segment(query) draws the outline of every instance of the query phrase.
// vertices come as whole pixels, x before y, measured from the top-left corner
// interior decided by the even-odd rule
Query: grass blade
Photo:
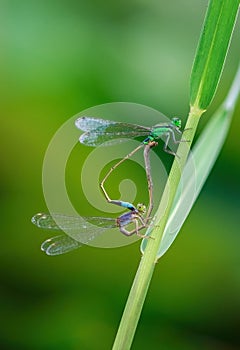
[[[199,157],[203,163],[197,170],[199,177],[196,182],[196,192],[190,205],[184,216],[174,212],[181,204],[181,196],[178,192],[179,184],[183,170],[186,163],[190,145],[193,140],[199,121],[203,112],[207,108],[213,97],[221,74],[235,22],[239,1],[237,0],[210,0],[208,11],[193,68],[191,79],[190,104],[191,106],[186,125],[185,139],[189,140],[189,148],[184,142],[180,143],[177,152],[178,157],[175,157],[161,200],[160,204],[155,216],[155,227],[149,227],[149,232],[153,239],[144,240],[141,247],[144,254],[140,262],[123,314],[113,346],[112,350],[128,350],[131,346],[137,325],[158,257],[160,257],[168,248],[176,236],[191,208],[195,199],[203,184],[201,177],[205,180],[218,154],[227,132],[230,121],[233,108],[239,93],[239,85],[235,88],[232,97],[226,101],[234,101],[231,104],[225,103],[208,126],[195,147],[195,158]],[[207,151],[209,146],[205,144],[210,141],[215,153],[214,157],[209,159]],[[169,228],[173,219],[175,220],[173,234]],[[163,240],[163,236],[169,240],[167,245]],[[221,137],[217,138],[218,133],[215,128],[217,128]],[[215,140],[210,139],[214,134]],[[207,170],[204,166],[208,164]],[[189,172],[185,170],[188,176]]]
[[[157,258],[160,258],[167,250],[173,242],[187,217],[202,188],[220,152],[223,144],[226,138],[231,121],[234,109],[240,93],[240,65],[239,68],[229,93],[221,107],[216,112],[207,125],[197,141],[187,162],[182,175],[183,192],[181,184],[179,185],[175,199],[158,252]],[[142,253],[144,250],[147,242],[144,240],[141,247]],[[193,176],[193,170],[195,170],[195,176]],[[192,195],[192,191],[194,191],[194,198]]]
[[[210,103],[215,93],[221,74],[224,64],[237,15],[239,4],[239,0],[210,0],[202,31],[192,71],[190,83],[190,103],[192,107],[202,110],[206,110]]]

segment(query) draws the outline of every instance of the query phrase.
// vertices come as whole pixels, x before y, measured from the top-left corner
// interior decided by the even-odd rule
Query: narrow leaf
[[[179,185],[175,199],[167,225],[164,232],[158,252],[157,258],[161,257],[168,249],[175,239],[189,213],[201,190],[219,154],[226,137],[231,121],[233,113],[240,91],[240,65],[238,71],[228,95],[223,104],[216,112],[198,139],[185,166],[180,185]],[[144,251],[148,240],[143,240],[141,248],[142,252]]]
[[[210,103],[215,93],[221,74],[224,64],[237,15],[239,4],[239,0],[210,0],[201,35],[192,70],[190,82],[190,103],[192,107],[202,110],[206,110]]]

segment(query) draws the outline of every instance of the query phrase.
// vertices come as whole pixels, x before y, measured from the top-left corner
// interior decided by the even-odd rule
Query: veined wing
[[[116,122],[99,118],[97,118],[84,116],[79,118],[75,121],[75,123],[76,127],[81,130],[85,132],[91,131],[96,129],[100,127],[105,127],[107,126],[116,124]]]
[[[55,219],[49,214],[43,213],[39,213],[34,215],[31,220],[33,224],[40,228],[59,231],[57,230],[91,231],[100,228],[102,229],[105,228],[107,229],[116,227],[116,222],[114,218],[98,217],[94,217],[70,216],[59,214],[54,214]]]
[[[92,146],[94,147],[100,145],[108,140],[107,146],[120,141],[115,139],[124,138],[132,138],[140,136],[144,136],[148,135],[152,128],[142,126],[135,124],[125,123],[112,121],[89,117],[83,117],[78,119],[77,119],[75,123],[77,127],[86,132],[79,138],[80,142],[88,146]]]
[[[71,251],[81,247],[83,244],[66,235],[60,235],[50,238],[43,242],[41,246],[41,250],[45,252],[47,255],[51,255],[52,256],[64,254]]]
[[[41,248],[46,254],[51,255],[58,255],[63,254],[80,247],[84,244],[86,244],[102,234],[105,231],[110,228],[116,228],[116,221],[114,218],[96,217],[80,217],[69,216],[58,214],[53,215],[57,221],[57,224],[54,219],[50,214],[38,213],[32,217],[32,223],[40,228],[59,231],[60,230],[64,230],[69,231],[70,236],[66,235],[61,235],[53,237],[47,240],[42,244]]]

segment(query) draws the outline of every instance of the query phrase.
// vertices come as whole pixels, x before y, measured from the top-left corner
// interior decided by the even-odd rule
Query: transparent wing
[[[64,254],[71,251],[81,247],[83,244],[66,235],[60,235],[51,238],[43,242],[41,246],[41,250],[44,251],[47,255],[51,255],[52,256]]]
[[[115,218],[95,217],[80,217],[68,216],[60,214],[55,214],[54,218],[49,214],[42,213],[38,213],[32,217],[32,223],[38,227],[43,229],[54,230],[58,231],[61,230],[65,230],[69,232],[69,236],[67,235],[61,235],[53,237],[47,240],[42,244],[41,248],[46,254],[51,255],[58,255],[66,253],[74,249],[76,249],[89,242],[99,236],[108,229],[117,227]]]
[[[108,120],[100,119],[101,118],[88,117],[85,116],[78,118],[75,122],[76,127],[81,130],[87,132],[96,129],[100,127],[105,127],[107,126],[116,124],[116,122]]]
[[[99,228],[112,228],[116,227],[116,222],[114,218],[98,217],[86,217],[78,216],[78,217],[59,214],[54,214],[54,218],[49,214],[43,213],[39,213],[34,215],[31,220],[33,224],[40,228],[59,231],[60,230],[70,230],[89,231],[96,230]]]
[[[118,142],[114,139],[125,138],[133,138],[139,136],[144,136],[148,135],[151,130],[151,128],[146,127],[134,124],[125,123],[117,122],[95,118],[89,117],[83,117],[78,119],[77,119],[75,123],[77,127],[86,132],[79,138],[80,142],[88,146],[97,146],[107,141],[111,141],[107,145]]]

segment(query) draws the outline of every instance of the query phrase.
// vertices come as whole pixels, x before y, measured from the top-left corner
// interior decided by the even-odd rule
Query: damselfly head
[[[171,119],[171,123],[178,128],[181,128],[181,119],[176,117],[175,117]]]
[[[146,206],[143,204],[142,203],[138,203],[137,206],[137,208],[138,212],[144,214],[146,211]]]

